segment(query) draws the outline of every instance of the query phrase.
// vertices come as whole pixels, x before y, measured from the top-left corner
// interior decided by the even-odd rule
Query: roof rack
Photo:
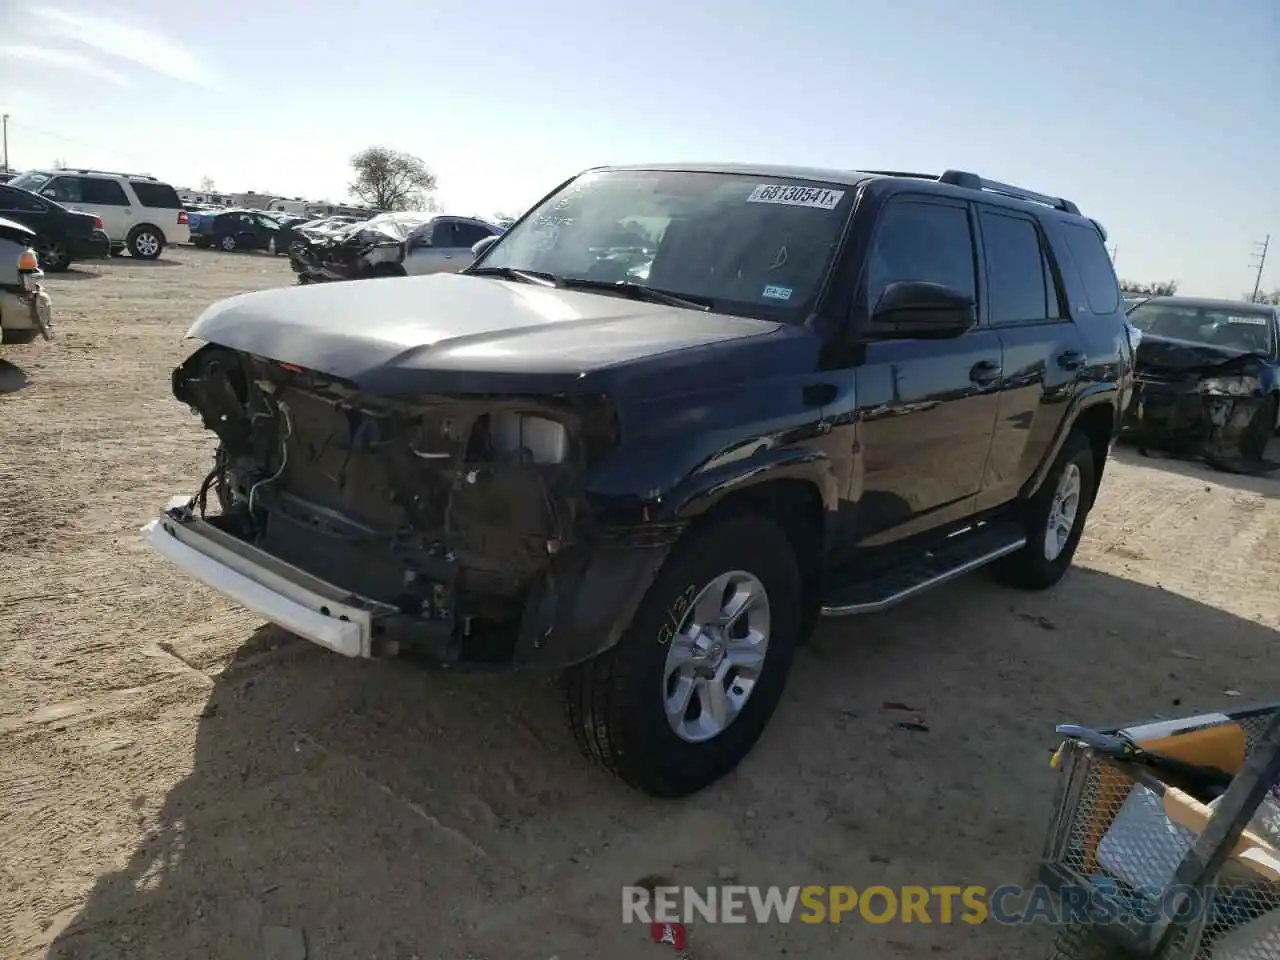
[[[1025,201],[1037,203],[1075,215],[1080,215],[1079,207],[1074,203],[1063,198],[1050,196],[1022,188],[983,178],[974,173],[956,170],[947,170],[940,176],[928,174],[893,171],[868,170],[863,172],[874,175],[900,177],[929,180],[967,189],[989,192]]]
[[[1013,198],[1042,204],[1075,215],[1080,213],[1079,208],[1072,202],[1063,198],[1054,197],[995,181],[985,179],[975,174],[963,171],[947,170],[938,178],[940,182],[965,188],[990,192]]]
[[[87,175],[104,175],[124,177],[128,179],[133,179],[155,181],[155,177],[151,175],[124,173],[123,172],[81,168],[58,168],[60,172],[76,173]]]

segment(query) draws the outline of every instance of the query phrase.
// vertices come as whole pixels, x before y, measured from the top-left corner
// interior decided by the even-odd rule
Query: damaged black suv
[[[191,575],[289,630],[344,655],[370,657],[410,650],[447,665],[528,665],[561,674],[571,729],[587,753],[636,787],[658,795],[687,795],[731,770],[760,736],[782,693],[794,650],[820,617],[876,611],[981,565],[1011,585],[1038,590],[1059,581],[1071,562],[1132,387],[1132,358],[1120,294],[1099,226],[1069,202],[952,170],[940,176],[745,166],[662,166],[592,169],[561,184],[500,237],[477,245],[477,260],[463,273],[273,290],[236,297],[210,307],[188,333],[206,343],[173,373],[173,390],[220,440],[213,470],[194,496],[179,497],[144,532],[151,545]]]

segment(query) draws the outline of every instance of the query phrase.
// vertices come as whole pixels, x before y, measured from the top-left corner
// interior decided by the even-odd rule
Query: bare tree
[[[1257,303],[1280,306],[1280,289],[1276,289],[1269,292],[1259,291],[1255,297],[1251,292],[1242,294],[1242,299],[1247,302],[1251,301]]]
[[[204,176],[200,181],[200,191],[203,193],[211,193],[215,192],[215,181],[210,176]]]
[[[1178,288],[1178,281],[1174,280],[1149,283],[1142,283],[1126,280],[1121,280],[1120,284],[1122,292],[1129,294],[1152,296],[1174,296]]]
[[[56,159],[52,162],[55,169],[68,169],[69,165],[65,159]]]
[[[384,147],[369,147],[356,154],[351,161],[356,177],[349,189],[358,200],[382,210],[435,209],[434,200],[431,196],[437,185],[436,176],[419,157]]]

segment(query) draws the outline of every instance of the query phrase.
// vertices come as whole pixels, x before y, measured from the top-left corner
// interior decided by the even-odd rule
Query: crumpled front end
[[[1188,366],[1139,365],[1135,394],[1126,419],[1126,432],[1142,446],[1169,450],[1173,454],[1201,456],[1220,467],[1249,473],[1270,468],[1262,460],[1275,423],[1263,422],[1270,418],[1267,363],[1252,354]]]
[[[627,532],[599,528],[581,488],[584,471],[614,443],[615,422],[607,400],[592,397],[576,401],[512,397],[420,397],[407,401],[362,395],[340,380],[226,349],[211,346],[200,351],[174,373],[174,393],[199,414],[220,441],[214,469],[194,499],[175,506],[147,530],[157,550],[177,539],[226,563],[208,576],[188,564],[187,572],[297,633],[351,656],[374,656],[414,649],[445,664],[581,659],[616,641],[615,622],[637,603],[666,551],[661,537],[628,543]],[[241,574],[258,585],[249,589],[228,580]],[[354,626],[328,628],[315,614]],[[255,606],[258,586],[276,594]]]

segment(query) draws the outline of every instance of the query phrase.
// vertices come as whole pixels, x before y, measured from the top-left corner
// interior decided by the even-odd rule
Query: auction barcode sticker
[[[767,203],[808,207],[827,210],[834,209],[844,196],[844,191],[822,188],[777,184],[759,184],[745,200],[750,203]]]

